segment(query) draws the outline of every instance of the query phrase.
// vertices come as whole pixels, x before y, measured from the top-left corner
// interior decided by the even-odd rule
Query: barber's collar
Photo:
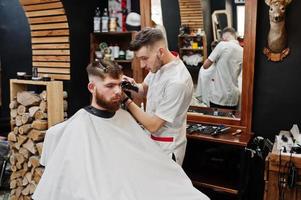
[[[230,40],[227,41],[232,42],[236,44],[239,44],[238,40],[234,39]]]
[[[99,117],[104,118],[112,118],[115,114],[117,112],[112,112],[105,110],[101,110],[94,107],[90,105],[91,106],[86,106],[84,109],[91,114],[92,114]]]
[[[175,66],[181,61],[179,60],[181,59],[177,58],[168,63],[162,66],[159,70],[160,73],[161,71],[161,73],[165,71],[166,71],[172,67],[170,66]]]

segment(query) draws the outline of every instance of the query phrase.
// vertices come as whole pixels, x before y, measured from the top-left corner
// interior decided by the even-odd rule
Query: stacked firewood
[[[48,129],[47,96],[46,90],[39,94],[27,91],[18,92],[14,100],[10,102],[11,125],[12,131],[8,134],[8,139],[10,143],[10,149],[11,153],[10,160],[11,168],[12,172],[10,180],[11,195],[10,199],[13,200],[18,199],[25,200],[30,199],[40,179],[43,172],[43,166],[40,165],[39,160],[41,155],[44,137],[47,129]],[[67,101],[64,99],[64,110],[67,111]],[[68,95],[64,94],[64,98]]]

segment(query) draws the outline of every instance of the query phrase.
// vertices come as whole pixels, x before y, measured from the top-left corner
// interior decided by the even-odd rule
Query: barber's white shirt
[[[215,48],[209,56],[208,59],[215,63],[216,70],[212,78],[210,89],[210,101],[215,104],[227,106],[234,106],[238,105],[239,100],[240,96],[240,92],[238,82],[238,77],[241,72],[242,66],[243,48],[239,44],[237,40],[232,40],[228,41],[221,41]]]
[[[181,165],[184,158],[186,146],[186,129],[187,111],[191,101],[193,92],[193,84],[191,76],[186,67],[180,59],[177,59],[163,66],[155,73],[149,73],[146,77],[144,81],[148,86],[147,100],[146,111],[166,121],[166,122],[157,132],[152,134],[151,136],[154,141],[160,145],[164,152],[171,156],[174,154],[176,158],[176,162]]]

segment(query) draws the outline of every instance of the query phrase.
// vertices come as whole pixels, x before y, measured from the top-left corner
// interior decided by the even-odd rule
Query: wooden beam
[[[68,68],[70,67],[70,63],[68,62],[33,62],[33,66],[36,67],[57,67],[64,68]]]
[[[42,30],[57,29],[65,29],[69,27],[68,25],[69,24],[65,22],[63,23],[53,23],[45,24],[47,23],[43,24],[31,25],[30,28],[32,31],[37,30]]]
[[[33,55],[70,55],[70,51],[68,50],[33,50]]]
[[[26,5],[23,7],[25,11],[30,11],[43,10],[47,10],[57,8],[63,8],[63,4],[60,2],[52,2],[50,3],[40,4],[30,5]]]
[[[47,73],[39,73],[38,72],[39,76],[47,75],[53,79],[58,80],[70,80],[71,77],[69,73],[68,75],[66,74],[61,74]]]
[[[41,68],[39,67],[38,69],[39,73],[50,73],[65,74],[70,74],[70,68]]]
[[[69,42],[69,37],[33,37],[32,40],[33,45],[35,43],[56,43],[65,42]]]
[[[57,44],[34,44],[32,45],[32,49],[69,49],[70,47],[69,43],[59,43]]]
[[[152,26],[151,13],[151,0],[140,0],[140,5],[141,21],[141,28],[147,27],[151,27]]]
[[[32,61],[70,61],[70,57],[69,55],[67,56],[54,56],[50,55],[36,56],[34,55],[32,59],[34,60]]]
[[[55,2],[59,2],[59,0],[19,0],[21,5],[26,5],[37,4],[44,3]]]
[[[31,35],[32,37],[41,36],[68,36],[69,34],[69,30],[67,29],[61,29],[59,30],[51,30],[35,31],[31,31]]]
[[[42,11],[33,11],[27,12],[25,13],[27,17],[39,17],[44,16],[59,15],[65,14],[65,12],[63,8],[59,8],[61,9],[46,10]]]
[[[59,22],[67,22],[67,17],[64,15],[61,15],[57,16],[53,16],[37,17],[32,17],[28,18],[29,23],[32,24],[48,23]]]

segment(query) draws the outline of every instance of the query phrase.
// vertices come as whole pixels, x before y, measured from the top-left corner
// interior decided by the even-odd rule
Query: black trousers
[[[213,108],[218,108],[225,109],[236,110],[237,109],[237,105],[235,106],[226,106],[215,104],[211,102],[210,103],[210,107]]]

